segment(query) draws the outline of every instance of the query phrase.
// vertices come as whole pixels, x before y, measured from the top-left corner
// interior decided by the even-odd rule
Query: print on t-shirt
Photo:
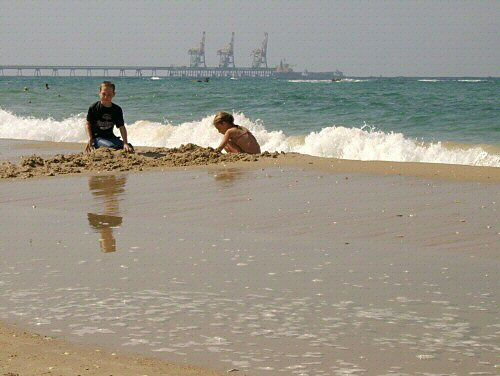
[[[107,114],[103,114],[102,117],[103,120],[97,120],[97,126],[102,130],[106,130],[112,128],[113,128],[114,124],[112,120],[112,116],[111,115],[106,113]]]

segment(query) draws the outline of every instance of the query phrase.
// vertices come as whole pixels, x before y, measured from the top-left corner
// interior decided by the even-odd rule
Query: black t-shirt
[[[87,120],[91,125],[92,137],[102,137],[106,138],[114,136],[113,130],[113,126],[120,127],[124,125],[123,113],[121,107],[113,103],[112,103],[111,107],[106,107],[99,101],[90,106],[87,116]]]

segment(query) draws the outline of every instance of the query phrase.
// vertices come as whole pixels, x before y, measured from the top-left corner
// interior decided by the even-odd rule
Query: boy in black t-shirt
[[[124,149],[125,151],[133,153],[135,149],[127,142],[127,132],[124,123],[122,108],[111,101],[115,95],[115,85],[109,81],[105,81],[101,84],[99,94],[101,100],[91,105],[88,111],[86,126],[86,132],[88,137],[88,141],[85,151],[89,152],[95,148],[104,147],[108,147],[118,149]],[[114,135],[113,130],[114,125],[118,128],[122,137],[123,141],[118,137]]]

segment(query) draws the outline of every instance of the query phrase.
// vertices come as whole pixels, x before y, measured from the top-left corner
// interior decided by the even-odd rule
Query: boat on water
[[[339,70],[328,72],[309,72],[307,69],[302,72],[297,72],[293,70],[291,65],[285,62],[281,61],[280,64],[276,68],[275,72],[274,77],[279,79],[302,80],[330,80],[333,82],[337,81],[341,81],[345,77],[343,73]]]
[[[337,71],[333,72],[332,82],[336,82],[341,81],[345,78],[344,73],[339,70],[335,70]]]

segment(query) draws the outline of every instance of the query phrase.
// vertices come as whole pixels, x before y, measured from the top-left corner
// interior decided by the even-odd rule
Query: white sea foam
[[[422,82],[449,82],[453,81],[458,82],[471,82],[475,83],[480,82],[487,82],[487,80],[475,79],[432,79],[420,79],[417,81]]]
[[[0,138],[21,139],[46,141],[61,142],[85,142],[86,137],[84,128],[85,118],[83,114],[70,117],[61,121],[57,121],[50,118],[44,119],[29,117],[25,117],[17,116],[0,108]]]
[[[299,79],[295,79],[293,80],[287,80],[288,82],[295,83],[329,83],[333,81],[329,80],[317,80]]]
[[[292,80],[287,80],[288,82],[295,83],[332,83],[332,80],[323,80],[305,79],[296,79]],[[339,82],[366,82],[370,80],[354,79],[348,78],[344,78],[338,81],[333,81],[334,83]]]
[[[349,78],[344,78],[339,81],[341,82],[366,82],[371,80],[354,79],[350,78]]]
[[[234,113],[236,123],[247,127],[256,137],[263,151],[276,151],[295,152],[317,156],[357,160],[378,160],[412,162],[428,162],[500,167],[500,154],[489,153],[480,146],[449,148],[439,142],[425,144],[406,137],[400,133],[387,133],[365,126],[358,128],[349,128],[341,126],[331,126],[304,136],[287,136],[281,131],[268,131],[259,120],[253,121],[240,113]],[[127,125],[130,140],[137,146],[176,147],[190,142],[205,147],[216,147],[220,141],[221,136],[212,125],[214,114],[197,121],[187,122],[177,125],[160,123],[143,120]],[[85,118],[83,114],[70,117],[61,121],[17,116],[0,108],[0,138],[21,139],[60,142],[87,142],[84,128]]]

